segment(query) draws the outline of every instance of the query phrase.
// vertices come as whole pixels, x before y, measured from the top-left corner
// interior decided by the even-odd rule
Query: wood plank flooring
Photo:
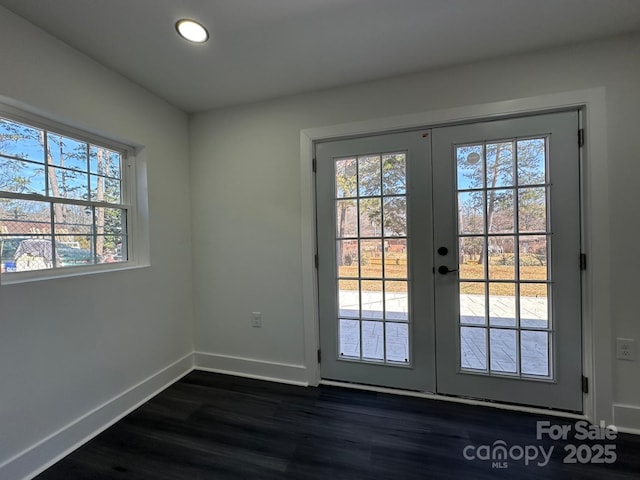
[[[574,425],[573,421],[439,401],[324,386],[307,388],[194,371],[79,449],[37,477],[38,480],[131,479],[176,480],[278,479],[379,480],[474,479],[640,479],[640,436],[619,434],[615,441],[577,441],[572,432],[566,441],[553,441],[548,438],[536,439],[536,420],[549,420],[552,425]],[[482,455],[482,445],[492,446],[500,439],[517,458],[519,453],[518,447],[554,449],[547,466],[537,466],[543,455],[525,465],[525,459],[506,458],[506,468],[492,468],[491,460],[465,459],[463,452],[468,445],[467,456]],[[616,462],[611,464],[564,464],[566,444],[584,444],[583,459],[599,444],[615,444]]]

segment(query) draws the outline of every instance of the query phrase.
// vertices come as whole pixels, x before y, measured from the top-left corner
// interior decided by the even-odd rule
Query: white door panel
[[[321,372],[323,378],[433,392],[435,388],[433,334],[433,283],[431,249],[430,184],[428,155],[430,151],[429,138],[419,131],[321,143],[316,146],[317,174],[317,213],[318,229],[320,329],[322,355]]]
[[[449,254],[436,257],[436,266],[457,270],[450,273],[436,273],[437,391],[442,393],[577,411],[582,411],[581,374],[581,351],[579,158],[577,141],[578,121],[577,111],[435,129],[433,130],[434,192],[434,246],[448,248]]]

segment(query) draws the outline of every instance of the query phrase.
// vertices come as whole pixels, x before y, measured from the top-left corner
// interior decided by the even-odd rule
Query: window
[[[132,210],[130,198],[134,198],[126,165],[132,161],[129,148],[69,129],[51,128],[49,124],[0,115],[0,236],[1,272],[10,276],[22,272],[63,269],[68,272],[87,269],[100,270],[108,264],[121,264],[129,261],[130,253],[129,242]]]

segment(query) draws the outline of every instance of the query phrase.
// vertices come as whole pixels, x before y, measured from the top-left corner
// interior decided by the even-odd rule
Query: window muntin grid
[[[534,137],[456,145],[456,179],[458,220],[459,284],[459,366],[462,371],[489,375],[514,376],[522,378],[553,379],[553,326],[550,307],[551,291],[550,253],[551,235],[549,218],[548,137]]]
[[[392,152],[339,158],[334,159],[336,252],[338,311],[337,310],[339,359],[393,365],[410,365],[409,294],[406,173],[406,152]]]
[[[123,171],[126,152],[117,147],[96,143],[0,116],[0,252],[2,256],[2,273],[52,269],[65,267],[124,262],[128,260],[128,218],[130,209],[127,205]]]

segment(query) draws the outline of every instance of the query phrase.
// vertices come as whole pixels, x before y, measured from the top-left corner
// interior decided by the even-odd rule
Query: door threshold
[[[319,383],[323,385],[362,390],[397,395],[435,400],[445,401],[456,403],[488,407],[511,411],[558,417],[577,420],[588,420],[587,416],[583,414],[557,410],[528,406],[503,403],[485,400],[475,399],[444,395],[435,393],[406,390],[363,384],[321,379]]]

